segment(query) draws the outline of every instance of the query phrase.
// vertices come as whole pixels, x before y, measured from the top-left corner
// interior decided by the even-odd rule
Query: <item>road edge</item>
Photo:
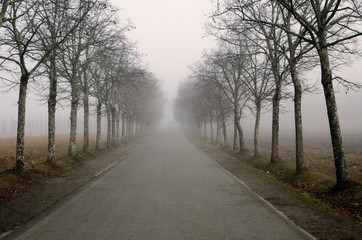
[[[260,195],[254,191],[244,182],[222,166],[216,161],[198,148],[196,147],[204,156],[206,159],[210,160],[218,167],[224,171],[238,182],[257,198],[262,201],[265,205],[277,215],[289,225],[296,229],[300,234],[304,235],[312,240],[318,240],[313,235],[309,233],[290,219],[282,212],[273,206],[270,202],[265,199]]]
[[[11,230],[6,232],[0,233],[0,240],[5,239],[12,234],[19,230],[39,217],[43,214],[48,211],[57,204],[79,190],[87,184],[98,177],[104,174],[110,170],[118,164],[126,159],[134,153],[140,147],[147,142],[147,139],[139,139],[135,144],[137,145],[132,148],[130,145],[131,149],[125,152],[121,157],[94,174],[90,176],[84,181],[78,185],[71,189],[65,194],[59,197],[53,202],[49,205],[43,207],[41,211],[33,215],[27,220]],[[118,150],[119,151],[123,150],[120,148],[107,153],[103,157],[109,154],[110,155]],[[102,155],[92,159],[93,160],[102,156]],[[83,166],[79,166],[82,168]]]

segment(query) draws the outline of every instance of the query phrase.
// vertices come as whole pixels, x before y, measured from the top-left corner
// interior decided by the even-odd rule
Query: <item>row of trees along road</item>
[[[104,113],[107,119],[107,148],[120,139],[120,125],[122,121],[122,138],[126,139],[143,132],[160,118],[162,111],[162,94],[157,80],[143,67],[138,54],[133,43],[128,40],[125,33],[133,28],[132,23],[120,21],[117,16],[117,10],[106,0],[33,0],[19,1],[1,1],[0,22],[0,54],[3,89],[19,88],[17,135],[16,148],[16,169],[24,172],[24,150],[25,120],[27,92],[31,89],[37,89],[33,91],[48,102],[48,150],[47,161],[51,162],[55,161],[55,116],[57,104],[61,103],[70,106],[70,134],[68,154],[73,157],[76,153],[77,119],[77,111],[81,105],[84,110],[84,151],[89,151],[89,117],[92,112],[90,106],[96,105],[97,126],[96,143],[97,150],[101,147],[101,118]]]
[[[349,61],[360,54],[358,39],[362,34],[360,26],[362,22],[362,1],[352,0],[348,1],[332,0],[289,1],[281,0],[270,1],[262,0],[213,0],[214,7],[207,24],[207,32],[216,38],[218,43],[217,48],[205,53],[200,61],[192,67],[191,81],[180,86],[178,98],[175,102],[175,116],[181,122],[189,125],[200,133],[202,124],[215,121],[217,125],[217,143],[219,139],[219,133],[224,136],[224,145],[227,141],[226,130],[219,131],[220,126],[225,126],[226,119],[233,117],[235,133],[239,136],[239,152],[244,150],[243,130],[240,121],[244,108],[248,108],[256,115],[254,134],[254,154],[259,155],[259,125],[261,110],[272,103],[272,141],[270,162],[275,164],[278,160],[280,99],[293,96],[295,123],[296,173],[305,171],[303,143],[301,100],[303,92],[313,90],[301,73],[320,67],[321,81],[326,104],[335,163],[337,187],[342,188],[350,183],[341,133],[333,84],[337,82],[349,89],[362,87],[358,84],[333,75],[332,69]],[[186,94],[192,95],[193,101],[187,100]],[[233,146],[235,151],[237,142],[235,137]],[[197,87],[192,91],[191,86]]]

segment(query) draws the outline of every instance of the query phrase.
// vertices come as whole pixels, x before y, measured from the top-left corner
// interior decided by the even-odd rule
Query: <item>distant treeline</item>
[[[141,61],[141,55],[137,50],[134,43],[128,39],[126,33],[135,27],[129,22],[118,18],[118,10],[107,0],[56,0],[23,0],[18,1],[0,1],[0,56],[1,86],[2,90],[17,89],[19,93],[17,102],[18,110],[17,119],[1,120],[1,132],[13,130],[16,123],[16,170],[25,171],[24,158],[24,138],[26,134],[47,129],[48,139],[48,148],[47,161],[51,162],[55,161],[55,136],[57,128],[62,128],[67,121],[70,133],[68,155],[75,156],[77,149],[78,110],[83,109],[83,151],[89,151],[89,135],[91,131],[96,133],[96,148],[101,148],[102,116],[106,120],[107,148],[121,140],[127,140],[143,134],[160,120],[162,116],[163,97],[158,81]],[[27,95],[30,91],[47,104],[46,119],[40,116],[26,119],[26,112],[32,109],[26,109]],[[70,120],[56,119],[57,105],[69,109]],[[92,114],[96,118],[89,118]]]
[[[222,0],[214,2],[214,7],[210,15],[210,20],[206,25],[207,33],[215,37],[218,44],[217,48],[204,53],[201,60],[192,67],[193,72],[189,80],[180,86],[174,109],[176,119],[197,134],[205,136],[207,123],[216,123],[216,143],[228,144],[226,125],[230,119],[234,125],[234,133],[233,146],[234,150],[244,151],[244,131],[240,121],[247,108],[255,115],[254,142],[254,156],[259,155],[259,128],[262,109],[272,109],[272,137],[270,163],[275,165],[279,160],[279,122],[282,99],[292,98],[294,103],[295,130],[296,173],[300,174],[306,170],[303,147],[302,96],[305,92],[313,92],[314,87],[302,73],[320,68],[320,80],[324,95],[334,156],[337,184],[337,188],[343,188],[351,183],[348,173],[346,156],[343,143],[336,102],[334,85],[344,86],[347,93],[350,89],[361,89],[361,84],[353,82],[336,75],[336,67],[346,65],[353,58],[361,54],[361,46],[358,42],[358,37],[362,35],[361,27],[362,19],[362,4],[359,0],[343,1],[290,1],[278,0],[274,1],[260,0]]]

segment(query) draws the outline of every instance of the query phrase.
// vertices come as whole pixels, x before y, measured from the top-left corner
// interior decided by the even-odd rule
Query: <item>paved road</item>
[[[284,219],[232,177],[219,167],[191,144],[178,131],[162,131],[159,135],[141,147],[125,160],[120,162],[75,193],[63,200],[42,216],[36,219],[9,235],[7,239],[88,239],[148,239],[166,240],[181,239],[224,239],[309,239]]]

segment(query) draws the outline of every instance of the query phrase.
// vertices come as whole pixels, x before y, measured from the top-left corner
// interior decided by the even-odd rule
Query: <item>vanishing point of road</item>
[[[140,146],[135,152],[92,180],[80,189],[58,203],[39,217],[8,235],[6,239],[32,239],[36,240],[77,239],[91,240],[96,239],[164,240],[185,239],[195,240],[202,239],[208,240],[217,239],[225,240],[248,239],[310,239],[310,237],[244,186],[186,140],[178,130],[168,131],[162,130],[146,143]]]

